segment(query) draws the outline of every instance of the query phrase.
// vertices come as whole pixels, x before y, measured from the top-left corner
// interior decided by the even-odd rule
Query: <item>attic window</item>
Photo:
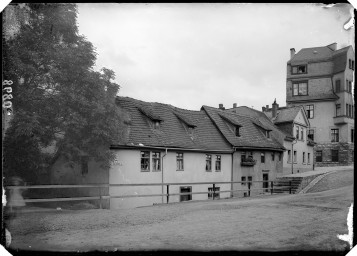
[[[235,135],[238,137],[242,136],[240,134],[240,127],[239,126],[235,126]]]
[[[158,121],[153,121],[153,128],[155,129],[159,129],[160,127],[160,122]]]
[[[268,130],[265,131],[265,136],[268,138],[270,138],[270,131]]]
[[[305,65],[299,65],[297,66],[292,66],[292,74],[303,74],[307,73],[307,66]]]

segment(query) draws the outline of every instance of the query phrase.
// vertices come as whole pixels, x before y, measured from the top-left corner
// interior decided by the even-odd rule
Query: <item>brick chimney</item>
[[[237,103],[234,103],[233,106],[233,108],[236,108],[237,107]]]
[[[224,108],[223,104],[219,104],[219,109],[225,110],[225,106]]]
[[[275,118],[276,117],[279,105],[276,103],[276,99],[275,99],[273,104],[272,105],[272,117]]]
[[[295,49],[293,48],[290,49],[290,54],[291,58],[289,59],[292,59],[294,57],[295,53]]]
[[[264,111],[265,113],[266,109],[263,105],[262,110],[263,113]]]

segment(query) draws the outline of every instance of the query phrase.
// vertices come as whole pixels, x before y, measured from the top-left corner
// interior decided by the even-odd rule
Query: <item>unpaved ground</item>
[[[257,198],[230,199],[213,201],[189,202],[166,205],[161,205],[123,210],[96,210],[68,211],[48,213],[28,213],[15,219],[9,228],[13,239],[11,246],[14,249],[63,251],[118,250],[155,250],[159,249],[180,250],[313,250],[343,251],[348,248],[347,243],[338,239],[336,234],[344,234],[348,232],[346,222],[348,208],[353,200],[353,186],[346,186],[341,188],[322,192],[292,195],[279,195]]]

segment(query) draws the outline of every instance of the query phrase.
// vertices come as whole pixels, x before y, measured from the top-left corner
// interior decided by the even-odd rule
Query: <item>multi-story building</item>
[[[337,50],[337,44],[334,43],[329,45],[321,47],[305,48],[296,53],[294,48],[290,49],[291,57],[287,64],[286,99],[287,106],[292,106],[301,105],[305,108],[310,124],[308,135],[316,144],[314,148],[315,154],[315,166],[350,165],[354,160],[354,101],[353,97],[354,73],[355,61],[353,48],[349,46]]]
[[[307,133],[310,127],[309,119],[307,117],[306,112],[302,106],[280,107],[275,100],[270,109],[268,105],[266,107],[262,107],[262,111],[280,130],[286,134],[284,141],[284,147],[288,150],[284,152],[283,170],[283,174],[291,174],[308,171],[312,171],[314,167],[313,163],[314,157],[313,147],[315,143],[309,138]]]

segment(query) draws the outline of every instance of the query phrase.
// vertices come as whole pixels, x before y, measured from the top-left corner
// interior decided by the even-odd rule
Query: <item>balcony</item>
[[[247,159],[245,159],[241,162],[241,166],[254,166],[256,164],[256,160],[249,158]]]
[[[340,116],[334,117],[334,124],[345,124],[349,123],[352,124],[354,123],[354,119],[350,117],[343,115],[345,116]]]

